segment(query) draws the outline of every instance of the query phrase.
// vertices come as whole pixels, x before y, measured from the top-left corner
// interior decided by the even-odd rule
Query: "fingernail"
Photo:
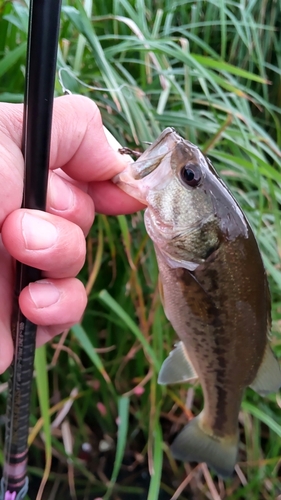
[[[50,205],[53,209],[57,210],[62,211],[68,210],[73,207],[74,203],[74,195],[72,190],[68,183],[66,182],[56,174],[52,174],[50,178]]]
[[[36,307],[39,309],[48,307],[57,303],[61,295],[59,291],[56,286],[52,282],[41,280],[36,282],[29,284],[29,288],[30,296]]]
[[[25,243],[26,249],[31,250],[43,250],[48,248],[54,245],[57,239],[57,230],[55,226],[41,217],[27,213],[25,213],[22,219],[22,230]]]

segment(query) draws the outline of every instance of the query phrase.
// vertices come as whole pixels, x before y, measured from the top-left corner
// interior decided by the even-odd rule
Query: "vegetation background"
[[[222,483],[204,465],[194,466],[176,463],[170,455],[168,444],[192,415],[199,413],[203,403],[200,386],[184,385],[164,388],[157,385],[157,375],[162,362],[172,348],[175,336],[163,313],[157,289],[157,268],[152,246],[144,229],[142,214],[109,218],[99,214],[87,240],[88,256],[81,278],[87,287],[89,302],[83,321],[49,345],[37,351],[35,384],[32,400],[29,473],[31,479],[30,498],[34,499],[41,483],[38,499],[170,500],[201,499],[281,499],[280,473],[281,435],[280,394],[263,399],[249,389],[246,393],[239,418],[241,440],[238,464],[234,478]],[[198,145],[207,153],[245,211],[257,237],[269,277],[273,306],[272,344],[275,351],[281,358],[281,270],[280,266],[281,246],[280,208],[281,198],[280,142],[281,54],[281,8],[279,0],[192,0],[103,0],[63,0],[58,62],[62,84],[72,92],[87,95],[98,104],[105,124],[121,144],[144,150],[144,141],[153,141],[164,127],[173,126],[182,135]],[[2,1],[0,7],[0,101],[23,102],[28,11],[25,1]],[[7,374],[2,377],[0,401],[1,423],[4,423]],[[56,95],[64,93],[59,79],[56,84]],[[0,449],[3,449],[4,426],[2,425]]]

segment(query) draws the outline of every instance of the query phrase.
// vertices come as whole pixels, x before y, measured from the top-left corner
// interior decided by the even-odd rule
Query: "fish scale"
[[[265,271],[260,252],[253,232],[245,216],[227,187],[219,177],[211,163],[196,146],[185,140],[171,128],[167,128],[136,162],[131,164],[113,179],[120,188],[147,205],[145,216],[146,229],[154,244],[159,269],[160,293],[165,313],[180,340],[163,364],[159,374],[158,383],[163,384],[175,383],[198,378],[203,390],[204,406],[200,414],[188,423],[176,438],[171,447],[175,458],[185,461],[207,462],[220,476],[226,477],[232,474],[237,459],[238,447],[238,417],[245,387],[249,386],[262,395],[277,391],[281,385],[280,367],[268,343],[271,315],[270,295]]]

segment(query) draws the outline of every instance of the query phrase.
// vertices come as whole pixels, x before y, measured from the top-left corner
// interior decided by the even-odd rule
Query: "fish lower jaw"
[[[146,191],[144,189],[140,189],[140,182],[136,181],[131,173],[131,164],[126,169],[112,178],[112,182],[125,192],[145,205],[147,205],[146,195]]]

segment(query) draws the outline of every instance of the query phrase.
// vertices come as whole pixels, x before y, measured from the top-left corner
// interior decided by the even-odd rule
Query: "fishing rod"
[[[22,207],[32,209],[45,210],[49,162],[54,88],[57,53],[61,0],[31,0],[30,4],[24,106],[22,145],[25,166],[24,175],[24,187]],[[6,429],[3,474],[1,481],[1,487],[0,500],[19,500],[24,498],[28,490],[27,466],[30,405],[34,361],[36,332],[37,326],[30,322],[22,313],[19,307],[18,298],[20,293],[28,284],[41,278],[41,271],[16,262],[16,281],[14,302],[11,327],[14,346],[14,355],[9,377],[6,417]]]

